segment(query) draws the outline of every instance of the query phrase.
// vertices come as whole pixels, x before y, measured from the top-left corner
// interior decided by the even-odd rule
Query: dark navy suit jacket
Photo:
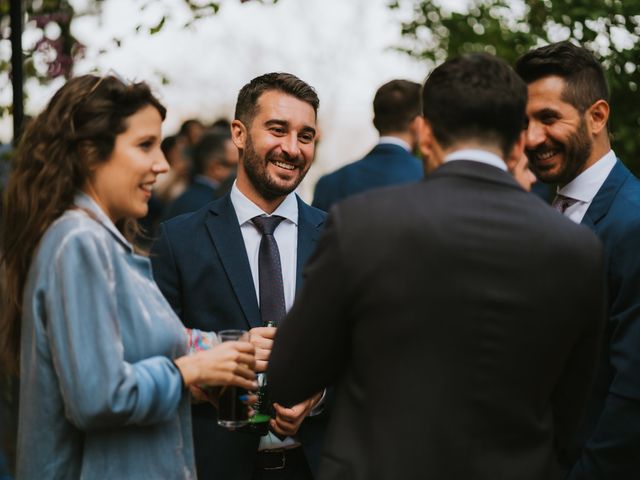
[[[167,206],[164,216],[165,220],[172,218],[185,213],[194,212],[218,197],[216,188],[208,182],[201,181],[196,178],[183,193]]]
[[[601,239],[604,245],[608,284],[608,322],[604,339],[605,343],[595,387],[578,444],[584,448],[569,477],[572,480],[591,479],[623,480],[640,478],[640,181],[618,160],[588,209],[581,223],[592,229]]]
[[[227,329],[248,329],[261,326],[261,319],[248,258],[235,210],[228,194],[193,213],[177,217],[161,224],[160,234],[153,247],[151,257],[155,278],[161,290],[186,327],[216,332]],[[260,436],[230,431],[217,426],[215,409],[205,404],[193,406],[193,425],[198,478],[202,480],[239,479],[246,480],[251,479]],[[324,212],[309,206],[298,198],[299,216],[296,288],[302,284],[301,270],[314,249],[325,219]],[[299,432],[299,437],[312,470],[318,466],[322,436],[326,422],[325,413],[305,419]]]
[[[326,211],[335,203],[349,196],[379,187],[406,183],[420,180],[424,176],[422,162],[398,145],[387,143],[382,143],[375,146],[363,159],[345,166],[330,174],[321,177],[316,186],[312,205]]]

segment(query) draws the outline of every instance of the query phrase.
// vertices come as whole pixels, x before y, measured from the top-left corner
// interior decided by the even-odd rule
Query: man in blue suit
[[[586,479],[628,480],[640,476],[640,184],[610,148],[608,125],[609,114],[608,91],[602,67],[588,50],[566,42],[560,42],[531,51],[517,61],[516,70],[528,85],[528,123],[526,149],[531,165],[542,181],[560,185],[553,205],[567,217],[590,228],[600,237],[604,244],[608,279],[608,320],[600,367],[581,432],[576,442],[575,460],[569,478],[573,480]]]
[[[404,80],[393,80],[379,88],[373,101],[374,117],[373,123],[380,135],[379,143],[363,158],[321,178],[316,186],[312,205],[326,211],[335,203],[349,196],[372,189],[397,184],[401,184],[420,180],[423,176],[423,163],[412,154],[417,148],[418,132],[418,118],[420,114],[420,94],[421,86],[417,83]]]
[[[195,211],[220,196],[217,192],[222,184],[235,171],[238,161],[237,149],[233,143],[228,132],[221,133],[205,133],[194,146],[192,151],[193,163],[193,180],[187,189],[172,202],[168,206],[164,218],[169,219],[182,214]]]
[[[232,129],[232,139],[240,154],[237,177],[230,193],[193,213],[177,217],[162,224],[159,237],[152,250],[154,276],[163,293],[187,327],[208,331],[231,329],[250,329],[250,339],[256,347],[257,371],[265,371],[276,328],[263,326],[265,305],[271,302],[265,295],[273,285],[263,283],[262,275],[263,257],[260,245],[268,234],[276,241],[282,276],[279,292],[287,310],[292,305],[295,293],[301,282],[301,270],[314,249],[326,216],[323,212],[306,204],[293,193],[307,172],[314,158],[318,99],[314,89],[293,75],[282,73],[270,73],[256,78],[242,88],[239,94]],[[270,432],[266,435],[225,430],[217,425],[215,410],[208,405],[196,405],[193,410],[193,425],[198,478],[206,480],[294,479],[309,480],[319,460],[319,452],[325,421],[325,413],[318,413],[319,393],[289,409],[274,404],[275,416],[270,422]],[[272,234],[263,233],[260,226],[270,218],[279,222]]]

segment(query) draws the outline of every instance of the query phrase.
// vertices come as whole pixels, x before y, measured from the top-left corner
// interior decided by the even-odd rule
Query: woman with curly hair
[[[254,349],[248,342],[227,342],[187,356],[188,340],[184,328],[153,282],[149,260],[135,249],[136,219],[145,216],[154,181],[169,168],[160,148],[161,126],[166,111],[144,83],[126,84],[113,76],[99,77],[88,75],[69,80],[53,97],[44,112],[33,121],[23,136],[6,193],[2,248],[6,288],[0,349],[6,366],[20,371],[20,404],[18,426],[17,477],[23,479],[72,478],[182,479],[195,478],[188,387],[199,385],[232,385],[254,389]]]

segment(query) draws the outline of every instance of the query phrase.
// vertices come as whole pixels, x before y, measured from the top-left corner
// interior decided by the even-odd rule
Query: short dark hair
[[[316,115],[319,105],[319,99],[314,88],[309,85],[292,74],[279,72],[274,72],[261,75],[253,79],[240,90],[236,104],[235,115],[235,119],[240,120],[245,126],[249,126],[255,116],[257,109],[257,103],[260,96],[267,91],[276,90],[295,97],[307,103],[312,106]]]
[[[406,131],[413,120],[421,114],[421,85],[412,81],[404,80],[393,80],[379,87],[373,100],[374,118],[373,122],[375,127],[381,135],[389,133]]]
[[[434,69],[428,77],[423,90],[423,115],[432,127],[435,138],[444,149],[459,141],[472,139],[499,146],[506,157],[517,140],[525,125],[525,112],[527,97],[527,87],[508,64],[502,60],[486,53],[474,53],[451,59]]]
[[[566,84],[561,98],[583,113],[598,100],[609,101],[609,92],[603,69],[601,65],[590,51],[567,41],[563,41],[535,49],[525,54],[518,59],[515,67],[516,71],[527,84],[548,76],[557,76],[563,78]]]
[[[163,153],[168,160],[169,154],[178,143],[178,142],[181,137],[180,135],[172,135],[164,138],[161,143],[160,147]]]
[[[181,125],[181,126],[179,130],[179,135],[186,136],[188,136],[190,130],[192,126],[195,126],[204,127],[201,121],[197,119],[193,118],[184,121]]]
[[[206,170],[208,163],[214,161],[221,162],[225,160],[225,143],[230,140],[230,135],[218,133],[205,133],[194,146],[192,150],[193,166],[193,171],[194,175],[203,174]]]

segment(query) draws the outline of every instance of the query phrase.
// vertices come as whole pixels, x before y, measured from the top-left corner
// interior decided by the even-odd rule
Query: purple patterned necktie
[[[261,319],[264,325],[271,324],[275,326],[285,317],[286,311],[281,264],[278,246],[273,234],[276,228],[284,218],[279,216],[258,216],[251,220],[262,234],[259,250],[258,268],[259,272],[259,290]]]
[[[563,215],[568,208],[578,202],[578,200],[573,198],[568,197],[560,194],[557,194],[552,204],[555,209]]]

